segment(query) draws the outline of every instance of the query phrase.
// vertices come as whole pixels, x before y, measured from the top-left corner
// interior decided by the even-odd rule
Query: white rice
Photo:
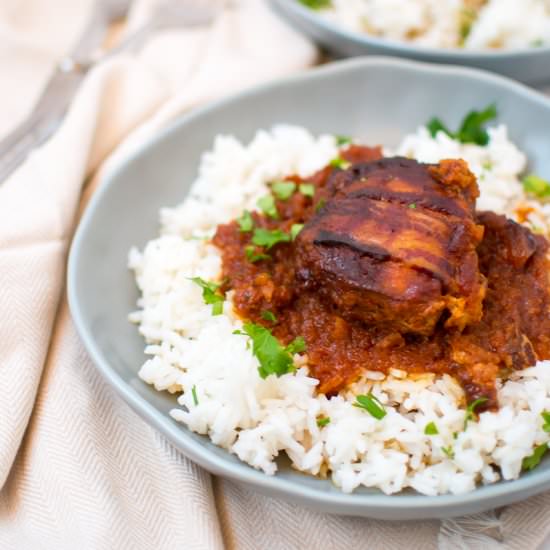
[[[147,342],[146,353],[152,357],[140,369],[141,378],[157,389],[177,393],[179,406],[170,413],[194,432],[208,435],[214,443],[229,450],[250,465],[272,475],[277,471],[276,456],[286,452],[296,470],[328,477],[346,493],[360,486],[375,487],[389,494],[411,487],[424,494],[461,493],[474,489],[478,484],[519,477],[523,459],[532,454],[534,446],[550,441],[550,434],[544,431],[541,412],[550,410],[550,361],[543,361],[531,368],[517,372],[498,389],[501,406],[498,412],[484,412],[464,430],[465,402],[463,390],[451,376],[422,375],[409,378],[404,371],[393,371],[388,376],[367,370],[362,380],[330,400],[314,391],[318,381],[308,376],[307,356],[295,356],[297,373],[263,379],[258,374],[258,362],[247,347],[247,338],[232,333],[243,324],[233,313],[230,292],[221,315],[212,317],[210,305],[204,305],[200,288],[188,278],[198,276],[208,280],[220,280],[221,261],[219,251],[201,237],[212,234],[217,224],[236,218],[246,208],[255,209],[256,199],[267,192],[266,182],[295,172],[306,177],[336,156],[338,149],[332,136],[313,137],[305,129],[281,125],[269,131],[260,131],[247,147],[228,135],[217,137],[212,151],[205,153],[190,195],[178,208],[161,210],[161,236],[149,242],[143,252],[132,249],[129,261],[142,294],[138,311],[130,315]],[[479,178],[481,190],[480,207],[514,215],[515,208],[527,202],[518,178],[525,168],[526,158],[508,139],[505,126],[491,129],[488,147],[459,144],[441,133],[433,140],[423,127],[403,140],[396,153],[428,161],[463,156]],[[352,405],[356,395],[371,391],[385,406],[387,415],[380,421]],[[550,216],[546,207],[538,206],[529,223],[548,229]],[[440,434],[431,437],[423,432],[430,421],[435,423]],[[328,425],[319,429],[316,420],[321,416],[331,418]]]
[[[355,31],[362,32],[389,39],[410,42],[424,47],[447,48],[463,47],[467,49],[520,48],[534,47],[550,43],[550,0],[488,0],[484,2],[479,0],[332,0],[332,8],[319,11],[328,18]],[[462,34],[461,29],[466,18],[473,13],[475,18],[465,39]]]

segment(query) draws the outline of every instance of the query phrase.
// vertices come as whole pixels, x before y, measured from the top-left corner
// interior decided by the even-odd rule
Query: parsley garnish
[[[254,221],[249,211],[245,210],[240,218],[236,220],[240,228],[240,232],[248,232],[252,231],[254,225]]]
[[[255,263],[259,261],[266,260],[271,260],[271,256],[267,254],[263,253],[258,253],[256,247],[252,245],[245,246],[245,253],[247,258],[251,263]]]
[[[298,336],[285,348],[290,354],[302,353],[306,351],[306,344],[304,339],[300,336]]]
[[[488,401],[488,398],[482,397],[477,399],[468,405],[466,409],[466,413],[464,423],[464,429],[466,429],[467,423],[475,419],[475,409],[480,405]]]
[[[348,136],[342,135],[336,135],[335,138],[337,146],[341,146],[349,144],[352,142],[352,138]]]
[[[440,433],[439,432],[435,423],[431,422],[426,425],[424,432],[427,435],[437,435]]]
[[[542,411],[541,415],[544,421],[543,427],[542,427],[545,432],[549,432],[550,434],[550,412],[546,411]]]
[[[467,114],[457,132],[453,132],[448,129],[439,118],[435,117],[430,120],[426,125],[432,137],[435,137],[438,132],[442,131],[452,138],[464,143],[474,143],[483,146],[487,145],[489,141],[489,136],[487,130],[483,127],[487,122],[496,118],[497,114],[496,106],[492,104],[482,111],[476,111],[474,110]]]
[[[367,395],[360,395],[356,396],[356,402],[352,404],[357,407],[365,410],[375,418],[379,420],[383,419],[387,414],[382,403],[371,393]]]
[[[313,10],[317,10],[324,9],[328,8],[332,6],[332,1],[330,0],[299,0],[300,3],[309,8]]]
[[[303,228],[304,224],[293,224],[291,227],[290,235],[292,240],[295,240],[296,238]]]
[[[260,325],[252,323],[245,323],[242,331],[238,330],[234,331],[234,334],[248,335],[252,342],[252,353],[258,360],[260,364],[258,371],[263,380],[273,373],[278,377],[295,370],[289,346],[283,347],[276,338],[272,335],[270,330]]]
[[[276,181],[271,184],[271,188],[273,192],[277,199],[282,200],[286,200],[292,196],[295,191],[297,186],[295,182],[280,181]]]
[[[193,385],[192,390],[192,396],[195,407],[196,406],[199,404],[199,400],[198,399],[196,389],[196,385]]]
[[[453,459],[454,457],[454,452],[451,445],[447,447],[441,447],[441,450],[448,458]]]
[[[299,186],[299,192],[303,195],[309,197],[313,197],[315,192],[315,188],[314,184],[306,183],[301,183]]]
[[[350,167],[351,163],[340,157],[337,157],[329,162],[330,166],[340,169],[344,170]]]
[[[212,304],[212,315],[214,316],[222,314],[223,308],[224,297],[217,293],[217,291],[221,285],[214,282],[208,282],[199,277],[189,279],[202,288],[202,297],[205,304]]]
[[[416,209],[417,207],[416,203],[412,203],[408,205],[408,208],[411,209]]]
[[[325,198],[322,198],[317,204],[315,207],[315,211],[317,212],[325,206],[326,202],[327,202]]]
[[[465,8],[461,10],[460,19],[460,25],[459,32],[460,36],[459,45],[464,47],[464,44],[471,31],[472,26],[478,16],[475,10],[470,8]]]
[[[550,182],[547,181],[534,174],[531,174],[523,178],[522,182],[525,192],[535,196],[539,198],[545,198],[550,196]]]
[[[329,424],[331,420],[330,417],[319,417],[316,422],[318,427],[324,427]]]
[[[258,207],[263,211],[265,215],[274,219],[278,219],[279,215],[276,207],[274,198],[271,194],[260,198],[257,203]]]
[[[264,320],[275,323],[277,322],[277,318],[274,313],[268,310],[264,310],[263,312],[262,310],[261,316]]]
[[[273,230],[271,231],[266,229],[260,228],[255,228],[253,236],[252,241],[254,245],[266,247],[268,250],[279,243],[288,242],[292,239],[290,235],[278,229]]]
[[[538,465],[548,449],[548,444],[545,443],[540,445],[535,448],[533,454],[529,456],[524,458],[522,464],[522,470],[532,470]]]

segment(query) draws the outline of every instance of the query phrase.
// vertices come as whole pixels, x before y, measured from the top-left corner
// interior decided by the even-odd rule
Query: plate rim
[[[137,146],[122,154],[115,163],[106,167],[102,183],[92,196],[80,220],[70,247],[67,271],[67,293],[69,308],[78,333],[95,366],[111,387],[142,418],[161,433],[188,458],[212,473],[254,486],[258,490],[288,500],[299,501],[319,510],[332,513],[376,517],[375,510],[394,513],[410,511],[411,507],[428,513],[422,518],[449,517],[456,514],[444,512],[450,508],[492,501],[503,496],[510,502],[521,500],[550,487],[550,470],[525,474],[516,480],[499,482],[479,487],[468,493],[456,495],[450,494],[431,496],[420,494],[349,493],[338,491],[326,491],[296,483],[292,480],[266,474],[242,462],[227,462],[227,458],[213,454],[208,448],[194,441],[188,428],[158,410],[120,377],[103,356],[87,325],[79,303],[76,276],[83,243],[103,198],[124,168],[147,151],[177,132],[189,122],[217,110],[256,95],[294,83],[336,76],[343,72],[372,69],[378,67],[391,67],[419,72],[427,75],[442,74],[464,75],[488,82],[492,82],[541,105],[550,111],[550,99],[522,84],[505,77],[475,68],[451,66],[385,57],[369,56],[353,58],[328,64],[291,76],[261,84],[210,103],[177,117],[163,129],[154,133]],[[442,512],[437,516],[428,512],[436,508]],[[486,510],[493,505],[487,504]]]

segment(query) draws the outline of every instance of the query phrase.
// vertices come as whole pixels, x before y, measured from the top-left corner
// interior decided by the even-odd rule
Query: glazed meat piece
[[[479,191],[474,177],[462,160],[447,160],[435,165],[428,165],[404,158],[386,158],[377,161],[359,164],[337,173],[328,184],[333,198],[304,226],[296,241],[297,277],[304,289],[314,289],[331,302],[343,318],[354,319],[406,333],[430,335],[441,318],[445,319],[445,326],[461,329],[481,319],[486,279],[479,273],[476,249],[483,236],[483,228],[474,221],[474,204]]]

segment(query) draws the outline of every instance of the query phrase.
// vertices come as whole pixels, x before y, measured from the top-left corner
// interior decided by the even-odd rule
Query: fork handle
[[[5,140],[1,142],[2,149],[0,151],[0,183],[3,183],[8,177],[26,158],[31,151],[42,144],[54,132],[58,125],[55,120],[39,119],[31,117],[27,119],[16,128]]]

